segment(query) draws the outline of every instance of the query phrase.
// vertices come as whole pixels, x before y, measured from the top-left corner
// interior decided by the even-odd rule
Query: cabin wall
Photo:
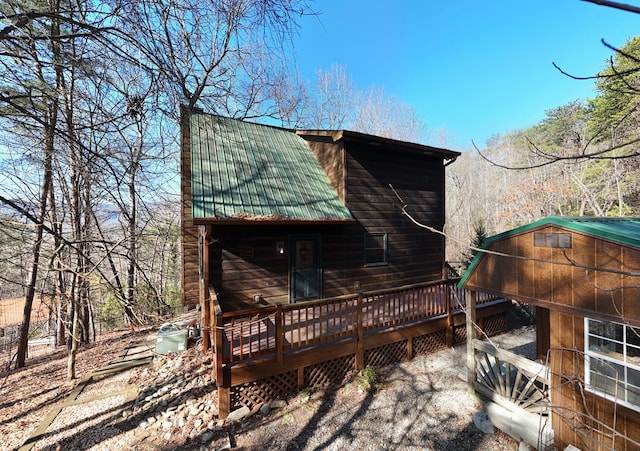
[[[354,280],[360,280],[366,290],[368,276],[363,267],[363,233],[358,225],[313,226],[263,226],[212,227],[209,246],[210,260],[210,276],[224,310],[239,309],[252,307],[254,296],[259,294],[267,304],[289,303],[290,248],[289,241],[291,236],[317,236],[321,239],[322,297],[330,297],[355,292]],[[285,253],[280,255],[277,251],[277,242],[285,242]]]
[[[551,310],[550,315],[550,338],[551,350],[549,354],[549,364],[552,376],[551,380],[552,424],[555,435],[555,444],[560,450],[571,444],[583,450],[598,449],[593,441],[580,432],[587,430],[592,437],[616,450],[625,450],[638,449],[620,436],[614,441],[602,433],[606,429],[598,426],[587,414],[589,412],[599,421],[611,426],[615,425],[618,432],[640,443],[640,414],[623,406],[614,404],[604,398],[584,390],[584,379],[585,375],[584,354],[584,318]]]
[[[353,293],[359,290],[367,291],[439,279],[439,272],[436,277],[426,278],[424,270],[403,256],[394,257],[396,246],[389,245],[389,265],[368,267],[364,265],[364,229],[359,224],[327,226],[257,226],[213,227],[209,237],[209,277],[225,310],[253,307],[254,295],[261,295],[268,304],[289,303],[289,237],[296,235],[319,236],[321,241],[322,297],[330,297]],[[281,255],[276,252],[276,242],[285,242],[285,253]],[[407,266],[416,267],[413,271],[406,271]]]
[[[322,298],[352,293],[359,290],[366,291],[441,279],[443,275],[444,238],[412,223],[402,212],[402,204],[390,187],[394,187],[407,205],[407,210],[418,220],[441,231],[444,224],[444,168],[442,158],[414,154],[383,147],[374,147],[353,142],[334,142],[322,136],[310,137],[309,145],[339,196],[356,219],[356,224],[318,225],[233,225],[215,224],[209,227],[209,277],[225,310],[253,307],[254,296],[259,295],[269,304],[289,302],[290,252],[288,248],[290,237],[294,235],[313,235],[321,238]],[[364,241],[365,233],[387,233],[387,264],[376,266],[364,266]],[[285,254],[278,254],[275,247],[278,242],[285,242],[287,247]],[[193,252],[196,260],[184,262],[197,273],[197,252]],[[197,276],[193,283],[185,277],[185,287],[197,286]]]
[[[317,141],[307,141],[315,157],[318,161],[327,175],[339,198],[346,203],[346,188],[345,165],[345,155],[344,148],[341,142],[335,143],[329,140],[320,140],[322,137],[314,137]]]
[[[403,202],[407,205],[407,212],[419,222],[439,230],[444,227],[444,168],[442,159],[395,151],[391,148],[366,146],[356,143],[346,143],[347,206],[366,232],[373,233],[387,232],[388,236],[389,266],[378,269],[381,279],[389,274],[402,279],[400,283],[415,283],[442,278],[445,240],[443,236],[417,226],[402,212]],[[397,198],[395,190],[402,200]]]
[[[333,143],[318,137],[309,144],[340,197],[353,214],[357,224],[275,226],[265,225],[229,226],[213,225],[210,231],[209,246],[210,263],[209,276],[225,309],[252,308],[254,296],[259,295],[269,304],[289,302],[290,252],[288,248],[290,237],[294,235],[315,235],[321,238],[322,297],[332,297],[362,290],[366,291],[441,279],[444,256],[444,240],[442,236],[416,226],[402,212],[402,204],[388,185],[393,185],[408,206],[408,211],[418,220],[441,231],[444,221],[444,167],[441,159],[352,143]],[[382,233],[387,233],[387,265],[364,266],[364,233]],[[286,252],[280,256],[276,251],[276,242],[284,242],[287,246]]]
[[[183,108],[181,112],[181,205],[181,277],[183,293],[183,305],[199,305],[199,271],[198,226],[193,224],[192,208],[191,177],[190,124],[189,113]]]

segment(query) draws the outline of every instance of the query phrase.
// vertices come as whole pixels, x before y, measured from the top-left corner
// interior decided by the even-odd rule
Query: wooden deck
[[[395,289],[362,293],[303,303],[260,307],[245,311],[222,312],[213,295],[211,343],[214,349],[220,406],[220,414],[223,419],[232,408],[245,405],[253,408],[282,394],[277,391],[292,392],[314,382],[319,376],[323,384],[342,378],[348,371],[410,359],[416,354],[425,353],[463,341],[465,337],[464,319],[465,293],[457,288],[458,279],[448,279],[423,284],[399,287]],[[509,302],[489,296],[476,294],[476,303],[485,318],[503,316]],[[507,328],[505,318],[496,328]]]

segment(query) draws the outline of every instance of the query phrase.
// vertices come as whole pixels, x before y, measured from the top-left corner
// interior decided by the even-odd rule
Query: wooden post
[[[446,306],[447,324],[446,335],[445,339],[447,348],[454,346],[454,327],[452,315],[451,313],[452,309],[452,303],[451,282],[447,280],[446,287]]]
[[[474,390],[474,385],[476,377],[476,365],[475,354],[473,344],[473,340],[475,339],[476,309],[476,292],[472,290],[465,290],[466,328],[467,352],[467,380],[470,390]]]
[[[215,316],[214,326],[215,372],[216,383],[218,391],[218,415],[220,419],[225,419],[229,415],[231,406],[230,399],[230,371],[225,364],[225,345],[227,342],[224,330],[224,325],[222,319],[222,311]]]
[[[208,332],[210,328],[211,318],[211,299],[209,289],[209,279],[208,275],[209,267],[209,255],[208,242],[209,234],[206,226],[199,226],[199,269],[200,297],[203,333],[202,338],[202,351],[206,352],[211,346]]]
[[[360,370],[364,369],[364,326],[363,299],[362,294],[363,293],[359,292],[357,302],[357,342],[355,362],[356,370]]]
[[[211,311],[212,311],[211,306],[212,302],[210,296],[209,288],[207,287],[205,291],[205,299],[203,307],[201,311],[202,321],[202,352],[205,352],[212,347],[211,338],[211,316],[212,318]]]
[[[276,357],[277,365],[280,366],[283,364],[283,355],[284,339],[283,320],[282,303],[276,303],[275,320],[275,328],[276,352]]]

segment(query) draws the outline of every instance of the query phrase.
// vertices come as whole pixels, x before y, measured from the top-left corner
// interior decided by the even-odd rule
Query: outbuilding
[[[537,358],[546,366],[547,376],[537,380],[530,374],[531,386],[545,379],[545,386],[536,391],[537,412],[543,414],[540,424],[550,420],[553,429],[555,446],[562,450],[569,444],[581,449],[640,449],[640,273],[640,218],[550,217],[488,238],[460,282],[460,286],[471,291],[481,291],[536,306],[537,334]],[[469,344],[470,381],[477,387],[492,388],[495,400],[506,406],[504,392],[499,386],[513,376],[505,371],[507,356],[492,361],[494,369],[487,371],[478,355],[480,347]],[[509,382],[520,403],[527,396],[513,379]],[[468,316],[471,322],[474,316],[472,312]],[[494,370],[498,365],[503,371]]]

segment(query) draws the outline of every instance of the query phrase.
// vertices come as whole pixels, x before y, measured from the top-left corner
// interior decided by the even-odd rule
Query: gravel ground
[[[503,433],[483,434],[472,424],[473,413],[482,408],[458,374],[464,366],[466,349],[463,345],[382,369],[377,374],[379,380],[374,391],[363,390],[357,378],[345,385],[324,390],[306,390],[283,402],[281,406],[234,423],[218,421],[215,386],[211,379],[211,361],[195,349],[180,354],[157,358],[152,366],[102,378],[89,385],[76,403],[63,409],[33,448],[39,450],[126,450],[206,450],[228,448],[252,450],[276,449],[289,450],[352,449],[375,450],[516,450],[519,444]],[[4,449],[17,449],[27,439],[56,403],[63,402],[73,387],[69,384],[58,385],[63,375],[65,354],[57,352],[49,359],[44,359],[23,371],[6,374],[0,392],[2,410],[0,414],[0,436]],[[88,372],[91,362],[98,368],[118,353],[118,345],[133,340],[144,341],[144,334],[123,333],[127,340],[116,337],[95,344],[79,357]],[[535,331],[529,326],[491,339],[506,349],[514,349],[529,357],[534,350]],[[17,383],[21,390],[10,390]],[[125,394],[133,389],[133,397]]]
[[[380,381],[374,393],[360,389],[357,380],[333,390],[319,391],[310,395],[303,393],[292,399],[284,409],[248,421],[232,430],[237,446],[244,449],[331,450],[348,449],[379,450],[516,450],[519,444],[501,432],[485,435],[473,425],[473,414],[482,407],[475,397],[471,395],[460,375],[466,359],[466,347],[463,345],[387,367],[379,372]],[[523,328],[491,339],[505,349],[516,349],[528,356],[535,354],[535,329]]]

